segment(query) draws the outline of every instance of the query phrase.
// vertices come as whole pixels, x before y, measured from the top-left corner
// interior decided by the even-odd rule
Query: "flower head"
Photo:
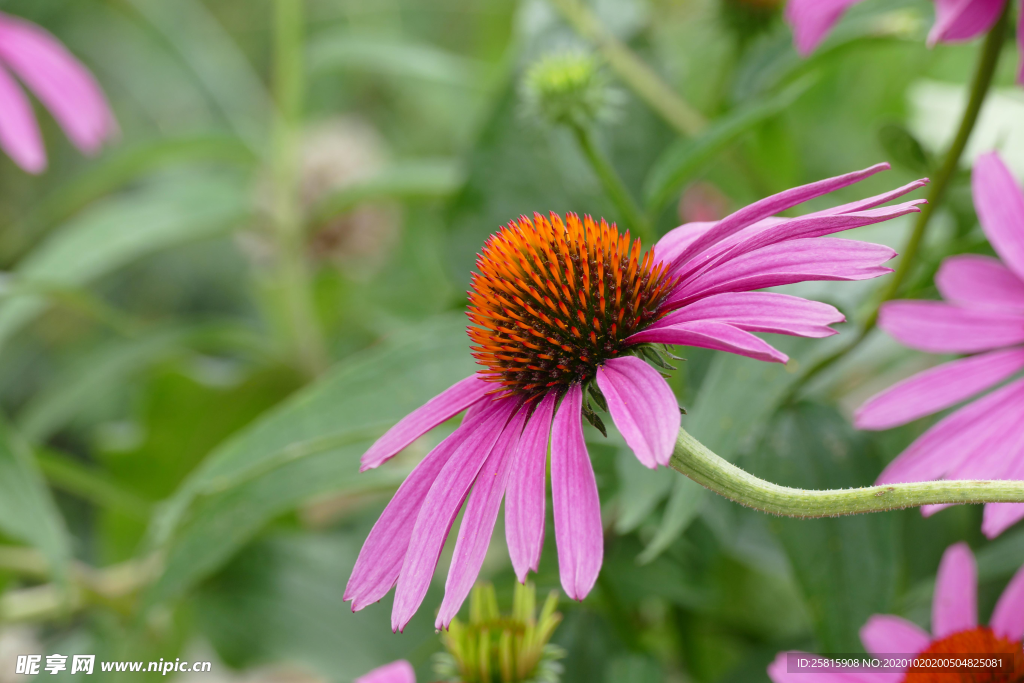
[[[366,540],[345,592],[355,611],[379,600],[395,585],[392,628],[402,630],[422,602],[451,525],[466,504],[436,626],[447,628],[476,580],[504,497],[506,540],[519,581],[538,566],[544,537],[546,465],[549,450],[555,533],[562,587],[571,599],[582,600],[594,585],[602,563],[603,534],[597,486],[584,441],[581,416],[596,417],[591,401],[608,413],[639,460],[651,469],[669,462],[681,419],[675,396],[661,374],[643,359],[662,363],[657,345],[682,345],[722,350],[766,361],[786,362],[786,356],[752,332],[824,337],[835,333],[829,326],[845,319],[834,307],[788,295],[750,290],[810,280],[862,280],[891,272],[882,265],[896,254],[886,247],[824,236],[917,211],[922,199],[876,209],[927,182],[919,181],[882,195],[797,218],[772,218],[776,213],[858,181],[888,167],[883,165],[792,189],[750,205],[717,222],[685,225],[670,232],[648,252],[613,225],[574,215],[522,217],[501,229],[484,245],[470,295],[470,335],[481,371],[459,382],[400,421],[362,456],[362,469],[375,468],[436,426],[466,410],[461,426],[425,457],[401,486]]]
[[[28,98],[8,71],[12,71],[39,99],[50,111],[73,143],[85,154],[94,154],[104,142],[116,133],[117,125],[103,92],[90,72],[58,41],[41,27],[8,14],[0,13],[0,145],[19,166],[31,173],[39,173],[46,168],[47,160],[38,125]]]
[[[977,571],[974,557],[967,545],[961,543],[949,547],[944,554],[938,572],[932,608],[932,634],[928,633],[909,621],[893,615],[873,615],[860,631],[861,641],[868,652],[877,657],[889,655],[1015,654],[1013,672],[989,669],[972,671],[969,678],[957,671],[915,668],[899,673],[888,672],[796,673],[788,671],[788,653],[781,653],[767,669],[773,683],[846,683],[850,681],[861,683],[958,683],[969,680],[979,683],[1013,683],[1024,679],[1024,651],[1024,568],[1017,572],[999,599],[988,626],[979,626],[977,615]]]
[[[885,304],[880,311],[879,326],[906,346],[931,353],[973,354],[914,375],[868,400],[856,413],[855,423],[860,429],[879,430],[894,427],[957,405],[1005,381],[1024,369],[1024,195],[997,154],[979,156],[972,175],[974,200],[982,226],[1001,260],[981,255],[962,255],[946,258],[936,276],[936,284],[945,301],[896,301]],[[887,467],[878,479],[879,484],[937,479],[1024,479],[1024,423],[1020,418],[1024,405],[1024,379],[1017,379],[957,410],[930,428]],[[1002,503],[986,505],[982,531],[991,538],[1024,517],[1024,504]],[[945,506],[926,506],[923,511],[929,515]]]

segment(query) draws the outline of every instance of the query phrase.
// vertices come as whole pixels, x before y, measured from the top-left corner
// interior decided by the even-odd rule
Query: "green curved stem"
[[[909,275],[930,221],[941,202],[958,167],[960,160],[976,124],[981,108],[990,89],[1007,32],[1009,17],[1009,2],[1000,18],[986,36],[971,84],[969,99],[955,137],[929,187],[927,202],[918,214],[912,231],[901,253],[900,263],[882,291],[878,301],[854,338],[842,348],[811,366],[794,384],[787,396],[787,402],[796,396],[799,389],[815,376],[861,344],[876,325],[881,305],[895,298]]]
[[[671,467],[712,491],[739,504],[767,513],[783,516],[802,518],[828,517],[887,511],[932,504],[1024,503],[1024,481],[958,481],[944,480],[836,490],[810,490],[790,488],[771,483],[754,476],[718,456],[681,428],[670,463]]]

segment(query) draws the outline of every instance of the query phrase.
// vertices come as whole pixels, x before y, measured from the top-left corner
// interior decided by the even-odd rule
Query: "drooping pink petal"
[[[116,123],[105,96],[92,74],[55,38],[39,26],[7,14],[0,14],[0,57],[36,95],[52,114],[74,144],[82,151],[88,154],[96,153],[104,141],[116,133]]]
[[[773,683],[897,683],[904,674],[898,673],[871,672],[865,671],[815,671],[805,670],[794,672],[788,672],[788,656],[792,655],[814,659],[819,656],[796,651],[794,652],[780,652],[775,659],[767,668],[768,675]]]
[[[927,648],[931,639],[929,634],[914,624],[900,617],[891,615],[872,615],[858,633],[867,652],[874,655],[885,654],[918,654]]]
[[[447,536],[468,492],[517,405],[513,398],[495,400],[496,407],[490,411],[470,433],[440,471],[424,500],[416,520],[398,579],[392,614],[392,629],[401,632],[419,607],[427,591]]]
[[[1017,380],[961,408],[943,419],[929,429],[886,467],[876,482],[878,485],[939,479],[955,468],[978,449],[1002,424],[1012,423],[1019,413],[1019,406],[1024,397],[1024,380]]]
[[[445,595],[435,622],[435,629],[447,629],[471,590],[483,563],[491,538],[526,417],[526,411],[521,408],[509,421],[477,477],[465,509],[445,586]]]
[[[416,683],[415,673],[411,665],[406,660],[399,660],[375,669],[360,677],[355,679],[354,683]]]
[[[672,264],[673,269],[678,269],[695,255],[744,228],[768,217],[814,198],[858,182],[880,171],[890,169],[889,163],[882,163],[863,170],[789,189],[749,205],[737,211],[718,222],[710,229],[694,240],[673,259]]]
[[[709,320],[727,323],[743,330],[819,338],[830,336],[836,333],[829,325],[844,322],[846,318],[836,308],[830,305],[789,295],[769,292],[726,292],[704,298],[671,313],[645,329],[658,329],[696,320]]]
[[[980,155],[975,162],[972,178],[972,189],[974,202],[982,227],[993,247],[1003,261],[1020,279],[1024,280],[1024,195],[1008,169],[996,152]]]
[[[530,417],[519,441],[517,453],[507,488],[505,506],[505,520],[506,538],[512,564],[520,583],[525,583],[528,570],[538,570],[544,537],[546,497],[545,493],[546,469],[550,431],[557,396],[556,392],[549,392],[541,400]]]
[[[35,174],[42,172],[47,166],[45,150],[31,104],[19,86],[6,70],[0,65],[0,147],[25,171]]]
[[[1011,580],[1002,594],[995,608],[989,625],[997,636],[1013,641],[1019,641],[1024,639],[1024,567],[1022,567]]]
[[[967,254],[949,257],[943,261],[935,277],[935,283],[944,300],[950,303],[970,308],[974,307],[998,310],[1024,312],[1024,282],[997,259],[983,255]]]
[[[1024,314],[1002,311],[963,308],[936,301],[918,301],[906,300],[886,302],[880,309],[878,325],[890,335],[906,346],[919,350],[934,353],[974,353],[1012,345],[1024,342]]]
[[[795,45],[799,53],[805,57],[809,56],[824,39],[848,8],[861,0],[789,0],[786,6],[785,17],[793,32]]]
[[[568,390],[556,412],[552,426],[551,453],[551,481],[556,542],[558,550],[560,580],[564,591],[572,599],[581,601],[587,596],[597,579],[603,560],[603,534],[600,505],[595,476],[586,448],[581,424],[582,390],[580,384],[574,384]]]
[[[855,425],[858,429],[871,430],[881,430],[891,428],[950,407],[1006,379],[1024,367],[1024,348],[1011,348],[987,353],[946,363],[917,374],[900,382],[868,399],[855,413]]]
[[[927,40],[928,46],[933,47],[940,42],[952,42],[972,39],[989,30],[999,18],[1006,0],[935,0],[936,18]]]
[[[973,554],[966,544],[961,542],[951,546],[945,551],[938,570],[932,608],[932,633],[937,640],[957,632],[977,627],[977,570]]]
[[[404,417],[371,446],[361,458],[360,472],[375,468],[398,453],[424,434],[481,400],[493,387],[475,374],[460,381]]]
[[[809,217],[858,212],[879,206],[925,186],[931,181],[927,178],[922,178],[890,191],[870,197],[805,215],[804,217]]]
[[[628,338],[627,342],[632,344],[647,342],[681,345],[724,351],[764,361],[784,363],[788,362],[788,356],[758,337],[737,327],[723,322],[701,320],[655,329],[646,329]]]
[[[664,307],[674,309],[705,297],[723,292],[748,291],[798,282],[818,280],[860,280],[873,278],[893,271],[881,265],[895,256],[895,251],[885,246],[851,240],[827,237],[795,240],[776,244],[742,255],[694,279],[684,282],[672,292]]]
[[[625,356],[607,360],[596,372],[596,381],[607,402],[609,411],[616,426],[640,462],[649,468],[656,469],[658,465],[668,466],[681,424],[681,418],[677,399],[663,377],[655,369],[639,358],[632,356]]]

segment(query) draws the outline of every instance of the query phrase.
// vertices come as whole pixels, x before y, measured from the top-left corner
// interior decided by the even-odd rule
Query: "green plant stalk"
[[[1009,18],[1009,2],[1000,18],[986,36],[971,84],[969,99],[955,137],[929,187],[927,202],[917,215],[913,229],[901,253],[900,262],[881,293],[877,302],[850,343],[814,364],[797,380],[785,398],[784,403],[791,402],[803,386],[811,379],[859,346],[876,326],[881,305],[895,298],[910,273],[928,226],[935,210],[940,204],[959,165],[960,160],[976,124],[981,109],[991,86],[1005,39]]]
[[[274,35],[273,92],[277,110],[275,114],[272,144],[273,196],[273,226],[277,249],[277,281],[282,293],[298,364],[312,377],[328,367],[328,359],[322,334],[313,305],[311,279],[305,256],[305,239],[299,202],[298,138],[304,96],[303,35],[303,0],[274,0]]]
[[[967,481],[943,480],[836,490],[810,490],[790,488],[771,483],[754,476],[716,455],[684,430],[681,430],[669,466],[714,492],[737,503],[769,514],[801,518],[818,518],[887,511],[932,504],[1024,503],[1024,481]]]
[[[582,37],[592,42],[606,59],[609,65],[624,82],[668,123],[685,136],[694,137],[708,125],[703,116],[662,81],[660,77],[625,45],[607,30],[585,4],[579,0],[551,0],[554,6]]]
[[[633,232],[647,246],[653,245],[655,236],[647,220],[610,162],[598,146],[590,130],[580,124],[571,124],[570,126],[582,151],[610,197]]]

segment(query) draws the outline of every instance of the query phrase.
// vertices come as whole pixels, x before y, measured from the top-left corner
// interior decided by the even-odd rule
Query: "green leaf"
[[[663,468],[652,470],[641,464],[633,453],[623,442],[616,453],[616,469],[620,484],[618,514],[615,524],[616,531],[621,534],[625,534],[639,527],[671,489],[678,475]],[[613,429],[611,439],[621,441],[618,431]]]
[[[882,126],[878,133],[879,141],[889,158],[895,162],[914,172],[926,175],[932,172],[934,168],[934,161],[918,139],[903,125],[895,123],[889,123]]]
[[[70,288],[84,285],[139,258],[170,247],[220,234],[236,225],[248,215],[248,206],[243,184],[226,177],[193,173],[189,176],[175,176],[155,180],[144,188],[97,204],[56,231],[17,265],[13,272],[15,277],[30,286]],[[0,344],[33,319],[46,307],[45,298],[28,294],[0,303]]]
[[[817,80],[811,76],[799,80],[772,96],[740,106],[722,117],[717,119],[696,139],[680,140],[667,149],[658,159],[650,171],[645,182],[644,194],[648,212],[659,212],[682,185],[745,133],[791,106]]]

